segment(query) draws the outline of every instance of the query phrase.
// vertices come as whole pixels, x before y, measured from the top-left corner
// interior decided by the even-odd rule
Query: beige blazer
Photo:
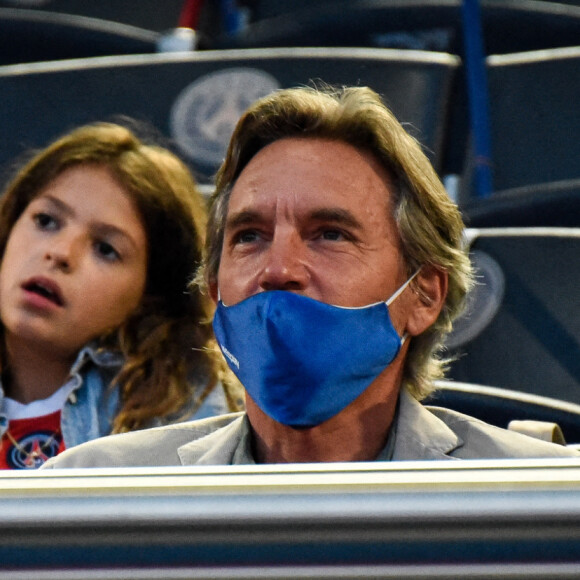
[[[234,413],[211,418],[105,437],[75,447],[50,460],[44,465],[43,469],[89,467],[121,467],[199,465],[220,465],[254,463],[250,449],[250,425],[244,413]],[[405,392],[401,392],[395,435],[393,460],[433,460],[568,457],[580,456],[578,451],[490,425],[469,416],[439,407],[425,407]]]

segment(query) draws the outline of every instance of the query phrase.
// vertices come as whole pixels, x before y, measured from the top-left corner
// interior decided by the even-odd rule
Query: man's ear
[[[209,281],[208,285],[209,295],[216,305],[218,301],[218,287],[217,280],[213,279]]]
[[[416,277],[411,283],[412,296],[411,304],[406,329],[410,336],[416,336],[422,333],[430,327],[437,319],[443,307],[447,295],[448,283],[448,274],[443,270],[430,265],[424,265]]]

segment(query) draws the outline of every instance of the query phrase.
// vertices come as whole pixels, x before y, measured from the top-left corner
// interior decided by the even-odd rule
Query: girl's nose
[[[79,241],[73,236],[62,235],[57,239],[52,239],[50,247],[47,250],[45,254],[45,259],[51,263],[53,267],[67,272],[73,269],[76,260],[76,256],[78,253]]]

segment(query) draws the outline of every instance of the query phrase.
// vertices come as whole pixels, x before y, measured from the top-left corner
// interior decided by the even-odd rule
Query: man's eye
[[[39,229],[44,230],[56,230],[58,227],[58,221],[54,217],[49,214],[40,212],[34,215],[33,218],[34,222]]]
[[[114,261],[119,260],[120,256],[116,249],[112,245],[107,242],[100,241],[95,243],[95,249],[99,256],[109,261]]]
[[[246,230],[236,234],[235,238],[235,242],[244,244],[247,243],[251,243],[255,242],[258,238],[258,233],[254,230]]]
[[[326,230],[322,232],[321,237],[326,240],[335,241],[337,241],[345,239],[344,233],[338,230]]]

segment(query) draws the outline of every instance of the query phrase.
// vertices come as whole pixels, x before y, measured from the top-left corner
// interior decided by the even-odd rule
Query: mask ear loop
[[[422,270],[420,266],[411,277],[392,295],[385,303],[387,307],[391,305],[394,300],[399,297],[402,293],[409,285],[412,281],[419,273]]]
[[[412,281],[419,273],[421,270],[420,266],[409,279],[384,303],[388,307],[393,303],[395,299],[399,297]],[[405,331],[400,339],[401,347],[404,345],[409,336],[406,330]]]
[[[218,305],[221,302],[223,306],[227,308],[228,307],[221,299],[221,293],[219,287],[218,287],[217,291],[217,295]]]

